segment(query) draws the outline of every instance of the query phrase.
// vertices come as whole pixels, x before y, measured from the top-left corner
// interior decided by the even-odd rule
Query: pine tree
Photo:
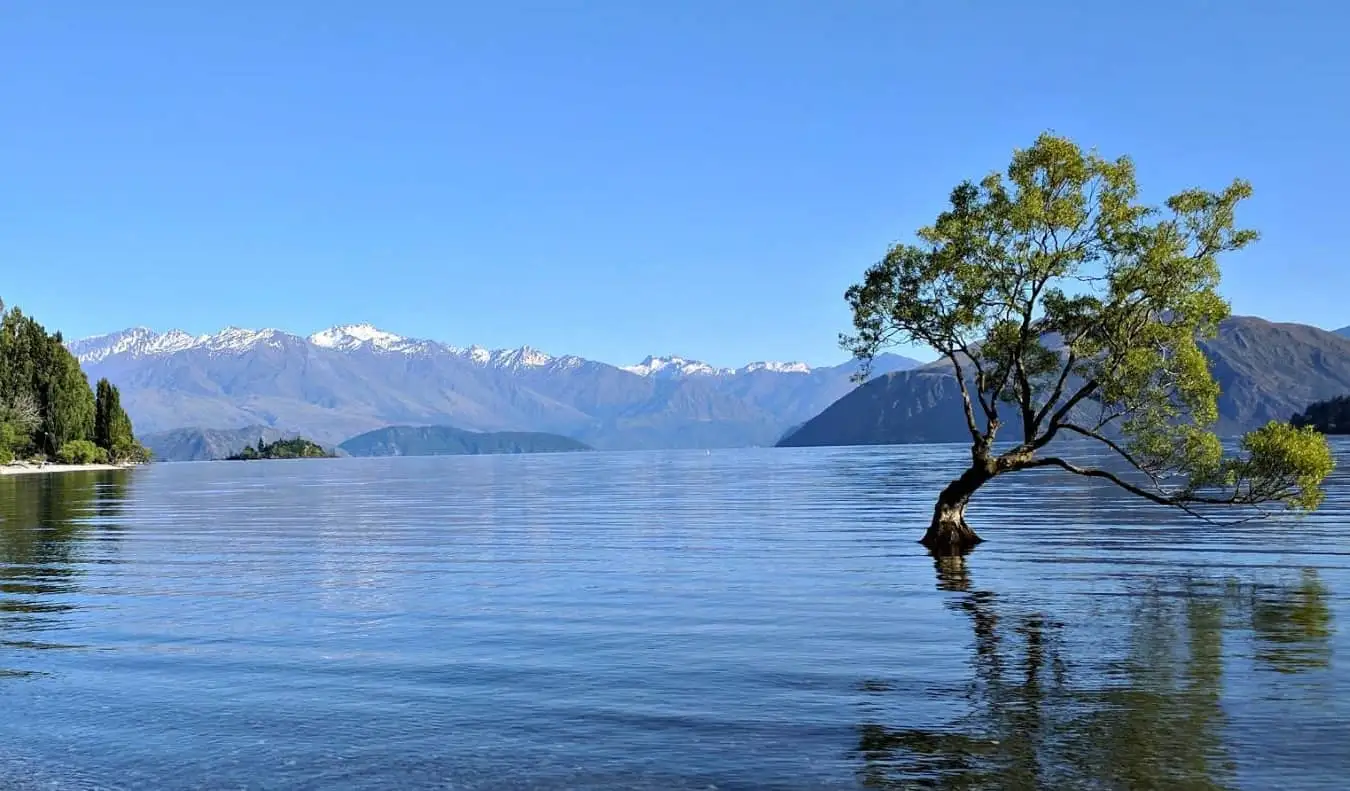
[[[107,450],[111,450],[113,446],[112,419],[113,411],[116,406],[116,400],[115,390],[107,379],[103,378],[97,382],[94,429],[94,441],[96,445]]]

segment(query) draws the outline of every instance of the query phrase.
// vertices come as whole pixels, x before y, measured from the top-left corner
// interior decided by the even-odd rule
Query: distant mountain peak
[[[813,370],[808,364],[801,362],[788,362],[763,361],[751,363],[742,368],[741,372],[767,371],[777,373],[809,373]]]
[[[401,336],[380,329],[368,323],[335,326],[315,333],[308,337],[309,343],[322,348],[349,350],[359,348],[368,344],[379,349],[394,350],[406,344],[407,340]]]
[[[138,357],[153,355],[165,355],[190,348],[207,340],[208,336],[196,337],[180,330],[172,330],[162,334],[145,327],[134,327],[125,330],[75,341],[68,346],[82,364],[97,362],[112,356],[123,354]]]
[[[665,378],[699,375],[717,375],[734,373],[733,369],[725,369],[717,368],[701,361],[689,359],[676,355],[649,356],[636,365],[622,366],[623,370],[642,376],[655,376]]]
[[[554,360],[551,356],[529,346],[523,346],[517,349],[509,350],[500,350],[490,353],[490,362],[498,367],[509,368],[535,368],[547,365]]]
[[[653,376],[663,378],[672,378],[690,376],[729,376],[760,371],[776,373],[810,373],[813,369],[806,363],[796,362],[759,361],[750,363],[738,369],[716,367],[704,362],[687,358],[677,355],[649,356],[636,365],[623,366],[622,369],[641,376]]]

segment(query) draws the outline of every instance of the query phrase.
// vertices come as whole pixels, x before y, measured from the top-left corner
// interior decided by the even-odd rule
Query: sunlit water
[[[972,519],[988,541],[962,564],[937,564],[916,545],[937,490],[962,463],[959,447],[909,447],[154,465],[134,472],[0,478],[0,789],[700,789],[931,788],[970,789],[1342,789],[1350,787],[1350,478],[1338,472],[1322,512],[1308,519],[1214,527],[1120,497],[1113,489],[1044,472],[1007,480],[980,494]]]

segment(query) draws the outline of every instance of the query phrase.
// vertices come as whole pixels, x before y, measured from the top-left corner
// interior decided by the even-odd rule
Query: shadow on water
[[[63,646],[31,638],[34,634],[54,628],[75,606],[70,600],[78,591],[77,580],[83,572],[82,541],[98,530],[99,535],[115,536],[117,528],[113,527],[124,502],[131,473],[121,470],[0,477],[0,651],[40,649]],[[0,678],[26,674],[22,671],[0,667]]]
[[[1277,585],[1207,580],[1180,575],[1151,580],[1124,596],[1102,617],[1114,620],[1102,629],[1122,632],[1120,645],[1104,646],[1096,634],[1078,634],[1040,612],[1029,612],[973,584],[967,557],[935,557],[938,589],[951,595],[945,606],[969,620],[973,636],[971,679],[963,688],[949,689],[934,684],[929,693],[950,701],[964,713],[937,727],[898,726],[904,713],[885,698],[897,690],[876,681],[864,682],[866,717],[858,729],[859,782],[866,788],[974,790],[1059,789],[1236,789],[1236,747],[1225,740],[1227,721],[1221,701],[1225,669],[1224,640],[1250,640],[1254,669],[1292,675],[1329,667],[1333,629],[1330,595],[1314,569],[1304,569],[1297,578]]]

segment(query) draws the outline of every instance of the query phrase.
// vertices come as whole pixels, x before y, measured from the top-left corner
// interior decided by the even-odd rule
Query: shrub
[[[109,458],[115,462],[145,463],[150,460],[150,451],[132,438],[119,438],[114,444],[109,454]]]
[[[16,454],[28,444],[27,439],[20,427],[12,422],[0,420],[0,464],[8,464],[14,461]]]
[[[64,444],[60,449],[57,455],[57,459],[60,463],[69,464],[83,464],[106,463],[107,459],[107,453],[92,442],[87,440],[73,440]]]

